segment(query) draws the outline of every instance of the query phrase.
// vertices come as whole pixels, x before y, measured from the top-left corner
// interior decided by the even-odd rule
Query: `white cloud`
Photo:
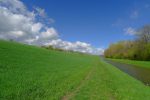
[[[127,27],[129,28],[125,28],[124,30],[127,35],[135,35],[137,33],[135,29],[131,27]]]
[[[40,31],[43,25],[40,23],[36,23],[34,24],[33,24],[31,28],[32,28],[32,32],[36,33]]]
[[[26,8],[22,2],[19,1],[21,0],[2,0],[0,1],[1,5],[2,5],[6,7],[12,12],[18,13],[26,11]]]
[[[21,1],[17,0],[5,0],[1,2],[0,3],[0,37],[6,39],[12,39],[20,41],[34,40],[34,42],[38,41],[40,40],[41,42],[43,38],[44,40],[46,36],[47,39],[52,39],[56,37],[55,35],[57,34],[54,28],[48,28],[43,24],[41,22],[37,22],[35,17],[35,13],[28,11]],[[35,37],[39,37],[38,39]]]
[[[15,35],[13,36],[19,37],[24,35],[24,32],[22,31],[11,31],[10,34]]]
[[[42,17],[47,17],[46,12],[45,14],[45,9],[43,9],[39,7],[34,7],[35,11],[36,10],[38,15]]]
[[[58,38],[58,34],[54,28],[52,26],[51,28],[47,28],[47,30],[46,31],[41,33],[41,37],[46,38]]]
[[[92,54],[99,55],[103,54],[104,50],[105,49],[99,48],[93,48],[90,44],[83,42],[78,41],[76,42],[72,42],[64,41],[60,39],[55,39],[57,40],[48,41],[50,42],[45,43],[45,45],[50,45],[56,48],[60,48],[66,50],[78,51],[79,52]]]
[[[35,9],[34,13],[36,14],[36,17],[38,17],[39,21],[44,22],[46,23],[44,24],[51,24],[55,22],[55,20],[51,18],[49,18],[45,11],[45,9],[38,7],[34,7],[34,11]]]
[[[1,1],[0,2],[0,38],[3,39],[12,39],[17,41],[35,45],[51,45],[55,47],[67,50],[79,51],[80,52],[94,54],[101,54],[103,53],[103,49],[99,48],[97,49],[92,47],[90,44],[78,41],[73,43],[74,42],[64,41],[60,39],[58,33],[55,28],[47,26],[45,22],[44,24],[43,21],[39,21],[40,17],[44,17],[46,20],[47,21],[51,21],[54,19],[48,18],[48,17],[45,12],[45,10],[40,8],[36,8],[36,11],[29,11],[23,3],[19,0],[3,0]]]

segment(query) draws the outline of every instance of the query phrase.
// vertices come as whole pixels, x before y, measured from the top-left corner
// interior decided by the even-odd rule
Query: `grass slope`
[[[150,61],[138,61],[134,60],[120,59],[113,59],[107,58],[107,59],[118,62],[123,63],[134,65],[138,67],[141,67],[150,68]]]
[[[140,100],[144,98],[144,100],[150,100],[150,88],[145,86],[140,82],[136,80],[124,73],[112,66],[100,60],[98,56],[93,56],[80,54],[63,52],[55,51],[51,51],[33,46],[29,46],[21,44],[8,42],[4,41],[0,41],[0,99],[5,100],[58,100],[62,99],[65,100],[69,99],[76,100],[87,100],[85,99],[96,100],[102,99],[106,100],[110,99],[121,100],[127,100],[131,99],[136,100]]]

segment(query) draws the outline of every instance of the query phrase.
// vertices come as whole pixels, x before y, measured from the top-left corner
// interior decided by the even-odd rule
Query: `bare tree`
[[[150,41],[150,25],[147,25],[143,27],[137,32],[138,39],[140,42],[149,43]]]

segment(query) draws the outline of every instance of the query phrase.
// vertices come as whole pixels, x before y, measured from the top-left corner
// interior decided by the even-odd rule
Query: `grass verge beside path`
[[[97,62],[95,65],[95,67],[93,73],[88,80],[88,81],[85,82],[84,85],[76,95],[76,96],[73,97],[72,100],[144,100],[149,100],[150,98],[150,89],[148,86],[142,85],[144,84],[137,80],[136,80],[128,75],[124,73],[115,67],[109,64],[102,61],[98,61],[99,58],[96,58]]]
[[[138,61],[134,60],[120,59],[116,59],[106,58],[106,59],[118,62],[123,63],[134,65],[138,67],[141,67],[150,68],[150,61]]]

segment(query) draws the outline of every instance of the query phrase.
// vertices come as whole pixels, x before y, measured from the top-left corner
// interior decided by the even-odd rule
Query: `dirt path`
[[[82,80],[81,81],[79,85],[73,90],[75,91],[70,92],[63,96],[61,100],[68,100],[74,97],[79,90],[83,87],[85,82],[89,79],[90,79],[90,77],[92,73],[94,68],[92,68],[88,73],[84,79]]]

